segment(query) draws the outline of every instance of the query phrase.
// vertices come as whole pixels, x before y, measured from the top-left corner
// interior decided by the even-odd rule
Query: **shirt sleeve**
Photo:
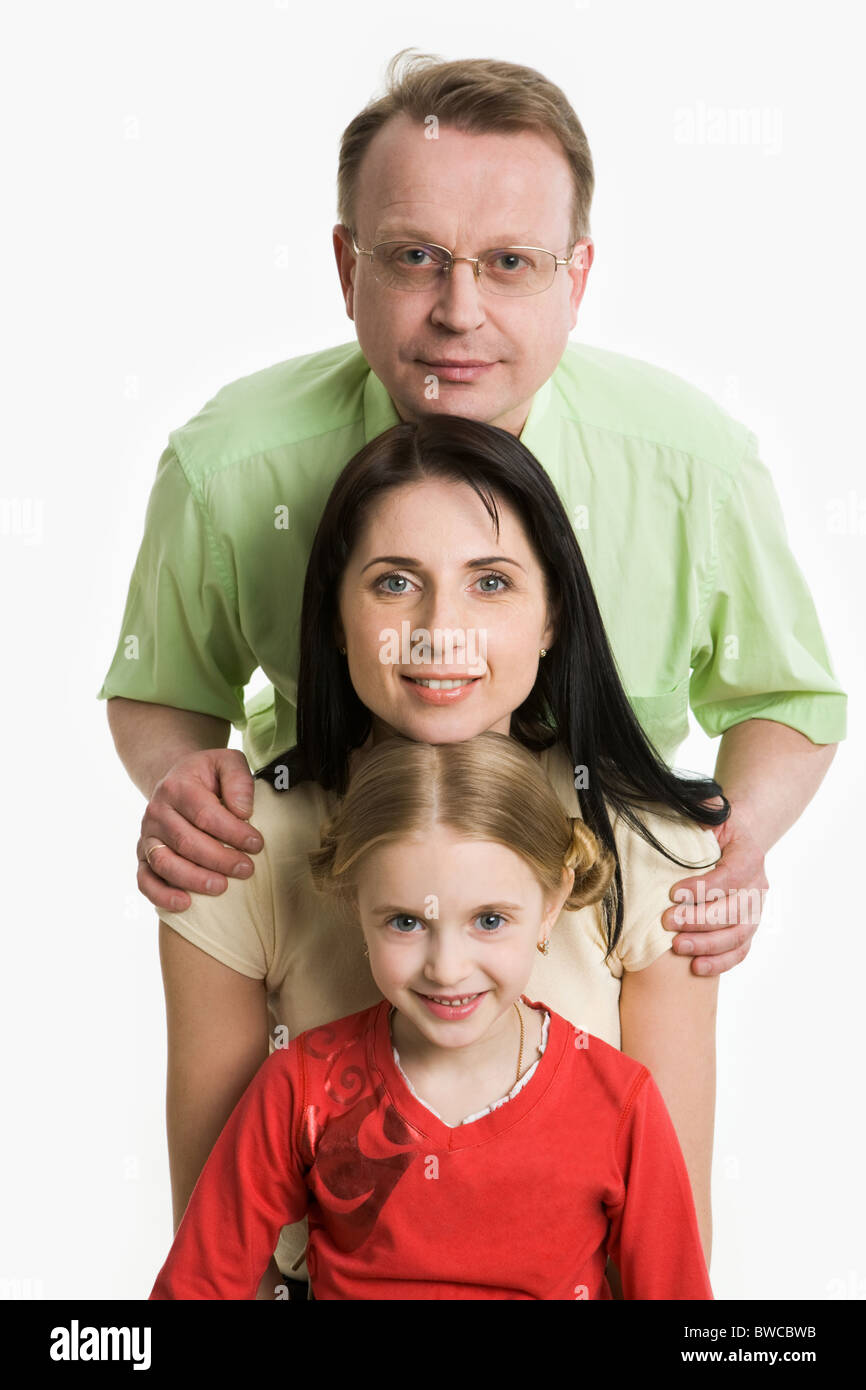
[[[619,817],[615,822],[614,830],[623,878],[624,905],[622,933],[610,958],[610,968],[620,976],[623,970],[634,972],[644,969],[671,947],[675,934],[662,926],[661,915],[675,905],[669,894],[674,883],[697,874],[708,873],[721,856],[721,847],[713,833],[684,818],[664,816],[636,808],[640,819],[660,843],[680,860],[697,867],[682,867],[653,847]]]
[[[245,720],[243,690],[258,663],[241,633],[231,562],[220,546],[202,496],[193,489],[174,448],[169,446],[161,457],[147,509],[144,534],[131,580],[118,645],[98,698],[123,697],[169,705],[219,717],[243,727]]]
[[[308,1194],[296,1141],[296,1127],[303,1110],[303,1090],[298,1045],[294,1042],[289,1048],[272,1053],[253,1078],[227,1122],[202,1171],[172,1245],[150,1295],[150,1300],[253,1300],[284,1224],[299,1221],[307,1212]]]
[[[186,940],[232,969],[251,978],[266,980],[274,959],[276,932],[273,865],[269,849],[270,838],[281,829],[279,800],[287,793],[276,792],[264,779],[255,779],[253,811],[249,822],[263,835],[263,849],[252,857],[255,872],[247,879],[228,877],[226,892],[216,895],[190,893],[191,907],[179,912],[158,911],[159,918]]]
[[[786,724],[818,743],[835,742],[845,737],[847,698],[836,681],[810,591],[789,547],[780,503],[768,470],[759,460],[755,434],[748,432],[746,450],[732,485],[715,518],[716,564],[710,574],[707,597],[695,631],[691,660],[690,701],[695,717],[708,735],[715,738],[737,723],[753,718],[765,718]]]
[[[713,1300],[713,1295],[702,1246],[688,1173],[672,1123],[660,1093],[647,1068],[642,1068],[620,1117],[615,1143],[616,1164],[622,1179],[622,1192],[605,1205],[610,1222],[607,1252],[619,1268],[625,1300]]]

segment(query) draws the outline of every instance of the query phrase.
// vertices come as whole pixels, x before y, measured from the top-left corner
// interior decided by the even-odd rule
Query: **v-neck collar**
[[[522,1120],[539,1102],[549,1088],[567,1045],[569,1024],[545,1005],[520,996],[526,1006],[550,1014],[548,1042],[534,1075],[523,1089],[507,1103],[473,1121],[452,1128],[437,1117],[412,1093],[394,1061],[389,1023],[390,1003],[386,1000],[376,1007],[370,1044],[371,1060],[382,1077],[393,1104],[406,1122],[439,1149],[454,1150],[469,1148],[489,1141]]]

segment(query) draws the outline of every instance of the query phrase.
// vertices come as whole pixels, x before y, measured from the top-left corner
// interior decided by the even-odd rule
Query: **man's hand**
[[[181,911],[190,906],[189,892],[218,895],[227,889],[227,876],[247,878],[255,868],[245,851],[256,854],[263,846],[262,836],[247,822],[253,808],[253,777],[242,751],[220,748],[193,752],[180,758],[156,785],[146,807],[137,848],[139,889],[156,907],[168,911]]]
[[[661,922],[666,929],[679,932],[672,943],[675,953],[695,956],[690,969],[697,975],[718,975],[745,959],[758,924],[768,883],[764,870],[765,855],[798,818],[816,792],[835,754],[836,744],[816,744],[795,729],[773,720],[754,718],[733,726],[722,735],[714,776],[732,806],[731,817],[721,826],[711,827],[723,851],[716,867],[708,874],[678,881],[671,890],[671,898],[679,905],[665,911]]]
[[[664,928],[680,933],[673,940],[673,950],[678,954],[695,956],[690,969],[697,975],[718,975],[731,969],[745,958],[758,925],[769,885],[764,870],[765,853],[733,805],[731,816],[720,826],[711,827],[722,849],[722,855],[716,866],[706,875],[681,880],[673,885],[670,895],[677,906],[667,909],[661,918]]]

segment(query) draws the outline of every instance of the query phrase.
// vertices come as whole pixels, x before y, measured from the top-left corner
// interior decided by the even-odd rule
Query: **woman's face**
[[[486,730],[509,734],[511,714],[523,703],[535,683],[540,650],[550,648],[554,637],[542,570],[513,508],[497,499],[500,521],[499,536],[482,501],[467,484],[429,478],[394,489],[371,508],[344,573],[339,596],[341,635],[354,691],[373,716],[373,741],[395,734],[432,744],[464,741]]]

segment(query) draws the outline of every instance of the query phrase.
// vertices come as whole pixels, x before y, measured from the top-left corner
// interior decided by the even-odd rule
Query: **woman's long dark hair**
[[[636,805],[661,804],[677,815],[703,825],[720,825],[731,811],[719,785],[711,778],[678,775],[669,768],[645,735],[624,692],[579,545],[560,498],[543,467],[515,436],[497,427],[454,416],[434,416],[415,423],[398,424],[372,440],[351,459],[335,483],[316,532],[306,574],[301,617],[296,746],[257,773],[279,788],[310,779],[342,796],[347,786],[349,754],[367,740],[373,718],[356,694],[334,636],[339,629],[338,595],[343,574],[371,506],[393,489],[434,477],[465,483],[480,498],[499,531],[498,500],[513,507],[543,569],[556,635],[528,697],[511,717],[511,734],[533,752],[561,742],[573,765],[586,767],[586,784],[579,797],[583,819],[616,858],[616,873],[603,907],[609,952],[620,938],[623,919],[622,876],[608,808],[612,807],[638,834],[671,861],[685,868],[703,868],[675,858],[636,815]],[[722,797],[722,806],[707,806],[708,799]]]

